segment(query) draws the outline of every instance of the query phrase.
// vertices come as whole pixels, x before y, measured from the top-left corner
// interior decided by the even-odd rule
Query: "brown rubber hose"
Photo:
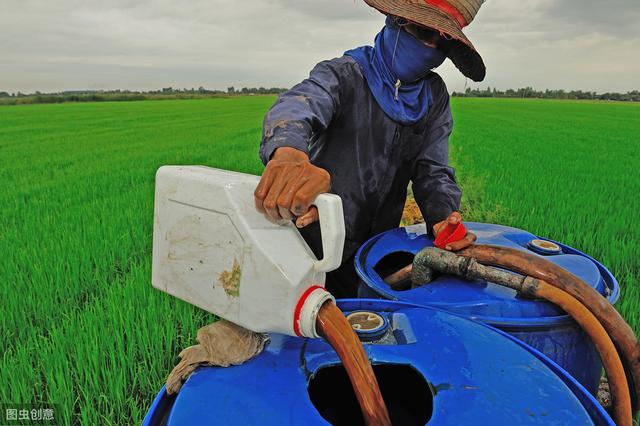
[[[596,318],[586,307],[575,298],[564,291],[542,280],[536,280],[537,285],[532,295],[546,300],[560,307],[575,320],[590,337],[599,354],[608,378],[613,402],[613,419],[618,426],[632,426],[632,415],[631,400],[625,371],[618,353],[611,339],[600,322]]]
[[[565,291],[586,306],[594,315],[606,330],[615,345],[624,365],[630,392],[633,412],[637,411],[640,406],[640,347],[633,331],[611,304],[594,289],[577,277],[559,266],[541,257],[517,249],[488,245],[473,245],[468,248],[456,253],[462,256],[475,259],[480,263],[500,267],[545,281],[551,285]],[[414,272],[414,265],[410,265],[385,278],[385,282],[393,288],[409,279]],[[415,262],[422,252],[416,256]]]
[[[557,265],[541,257],[516,249],[490,245],[473,245],[457,253],[462,256],[474,258],[480,263],[500,267],[545,281],[551,285],[565,291],[587,307],[602,325],[614,343],[622,360],[627,376],[633,409],[636,412],[640,406],[640,346],[631,328],[609,302],[593,288],[579,278]]]
[[[433,247],[426,247],[415,255],[411,275],[412,284],[427,284],[431,281],[434,271],[459,276],[469,280],[486,280],[512,289],[528,297],[541,298],[557,305],[565,310],[581,327],[590,337],[598,352],[609,378],[613,401],[613,409],[615,420],[618,425],[631,425],[632,410],[631,405],[631,394],[624,368],[619,354],[610,337],[602,325],[592,313],[580,302],[565,291],[537,278],[519,275],[500,269],[483,265],[474,258],[460,256],[454,253]]]

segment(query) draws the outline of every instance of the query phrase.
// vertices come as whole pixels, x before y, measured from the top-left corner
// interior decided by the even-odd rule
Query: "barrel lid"
[[[388,320],[385,316],[372,311],[355,311],[347,314],[347,320],[353,329],[362,341],[373,341],[382,337],[388,331]]]
[[[404,228],[397,228],[378,235],[366,242],[357,253],[355,260],[356,270],[367,286],[376,293],[385,298],[438,307],[496,325],[505,326],[514,325],[545,326],[558,321],[565,322],[569,320],[562,310],[547,302],[525,299],[518,296],[515,291],[486,281],[470,281],[448,275],[441,275],[427,285],[402,291],[393,290],[384,281],[382,276],[391,271],[388,260],[396,257],[406,263],[425,246],[433,246],[433,239],[427,235],[425,226],[422,224]],[[562,267],[580,278],[614,303],[617,299],[619,291],[617,281],[605,267],[584,253],[560,243],[538,237],[528,232],[507,226],[470,222],[465,224],[470,232],[476,234],[478,244],[489,244],[513,248],[544,257]],[[381,265],[385,264],[386,271],[381,270]],[[397,264],[397,269],[405,265]]]
[[[484,325],[440,310],[385,300],[344,300],[337,303],[344,312],[374,311],[388,320],[395,339],[393,343],[370,343],[363,346],[374,366],[404,366],[424,379],[430,412],[428,425],[472,424],[483,418],[491,418],[492,424],[592,424],[594,419],[579,394],[587,392],[582,389],[572,391],[564,377],[556,375],[548,366],[548,359],[512,338]],[[167,416],[167,425],[190,424],[213,424],[242,425],[249,424],[306,425],[327,424],[312,401],[310,395],[312,383],[324,372],[341,364],[335,352],[323,339],[307,339],[272,334],[270,342],[262,353],[242,365],[229,367],[201,367],[189,377],[174,400]],[[411,389],[397,389],[394,394],[406,399]],[[606,414],[596,413],[605,419]]]

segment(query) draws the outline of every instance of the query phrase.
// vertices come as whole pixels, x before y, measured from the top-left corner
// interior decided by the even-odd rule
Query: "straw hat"
[[[451,41],[447,50],[447,55],[461,72],[467,77],[475,81],[482,81],[486,73],[486,68],[481,57],[473,45],[463,33],[462,28],[466,27],[473,20],[484,0],[363,0],[370,6],[385,14],[401,17],[415,24],[437,30],[446,35]]]

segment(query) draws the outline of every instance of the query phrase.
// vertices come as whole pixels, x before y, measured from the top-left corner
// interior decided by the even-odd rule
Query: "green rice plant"
[[[463,204],[466,210],[465,219],[500,223],[528,230],[537,235],[565,243],[595,257],[614,273],[622,288],[618,309],[632,326],[636,333],[640,334],[640,263],[639,259],[640,227],[635,215],[640,208],[640,198],[636,195],[640,190],[640,105],[620,103],[595,102],[491,99],[454,99],[453,108],[456,125],[452,140],[452,157],[464,190]]]
[[[254,173],[263,169],[255,150],[259,143],[261,117],[274,98],[256,97],[219,100],[89,104],[38,105],[3,108],[0,112],[0,149],[3,158],[0,174],[2,180],[0,230],[0,275],[3,279],[0,294],[4,309],[0,319],[0,344],[4,349],[0,369],[0,402],[58,403],[65,424],[74,421],[91,424],[140,422],[153,397],[173,365],[181,348],[193,343],[197,329],[212,319],[199,310],[162,294],[150,287],[150,272],[154,173],[162,164],[202,164]]]
[[[59,403],[61,423],[106,424],[139,423],[175,362],[181,349],[194,343],[196,330],[212,320],[211,316],[150,287],[154,173],[163,164],[199,164],[257,174],[263,170],[257,154],[262,118],[275,97],[257,96],[196,100],[33,105],[0,107],[0,296],[2,311],[0,318],[0,402]],[[617,306],[638,333],[640,329],[640,271],[637,257],[640,229],[633,214],[638,210],[640,107],[632,104],[544,101],[453,99],[455,127],[450,154],[465,193],[463,200],[465,219],[494,222],[515,226],[571,245],[601,260],[619,279],[624,290]]]

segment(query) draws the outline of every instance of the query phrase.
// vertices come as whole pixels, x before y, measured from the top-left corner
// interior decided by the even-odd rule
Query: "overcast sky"
[[[359,0],[85,0],[0,0],[0,91],[54,91],[74,89],[155,89],[168,86],[225,89],[229,86],[270,86],[288,87],[303,79],[316,62],[341,55],[347,49],[372,42],[385,17]],[[484,58],[488,71],[482,87],[515,88],[520,87],[580,89],[602,92],[640,89],[640,0],[488,0],[466,32]],[[448,61],[439,69],[451,91],[479,85],[468,81]]]

